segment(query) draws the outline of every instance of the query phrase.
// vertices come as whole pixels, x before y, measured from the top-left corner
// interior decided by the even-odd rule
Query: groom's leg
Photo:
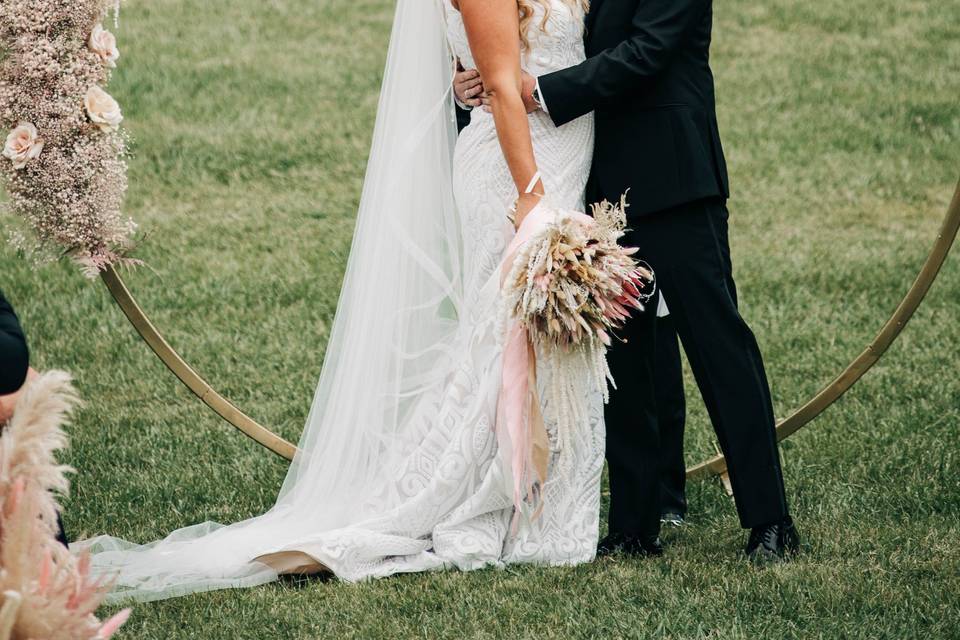
[[[678,338],[673,317],[669,315],[656,319],[655,388],[657,415],[661,447],[661,513],[686,516],[687,506],[685,491],[686,473],[684,457],[684,434],[686,415],[685,395]]]
[[[727,210],[722,200],[705,200],[630,220],[642,256],[650,262],[656,272],[727,461],[741,524],[748,528],[781,520],[787,512],[771,399],[761,355],[754,335],[739,313],[727,239]]]
[[[608,362],[617,386],[605,410],[606,432],[606,454],[610,487],[609,529],[611,533],[655,537],[659,532],[660,525],[659,458],[659,442],[654,385],[654,365],[656,330],[656,305],[654,300],[645,311],[632,318],[618,335],[621,341],[615,341],[608,354]]]

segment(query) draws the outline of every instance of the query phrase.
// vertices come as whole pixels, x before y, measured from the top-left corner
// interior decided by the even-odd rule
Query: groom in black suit
[[[629,225],[633,230],[623,243],[640,247],[640,254],[653,266],[726,458],[741,525],[752,530],[745,552],[755,560],[781,558],[798,546],[798,536],[789,515],[779,457],[771,398],[761,354],[752,332],[739,313],[727,233],[729,185],[716,117],[713,76],[709,64],[713,0],[593,0],[586,27],[586,62],[526,82],[524,94],[530,109],[543,108],[558,126],[590,112],[596,113],[596,145],[588,199],[617,201],[629,188]],[[611,365],[619,387],[608,410],[608,462],[611,484],[610,534],[600,551],[622,549],[643,554],[658,553],[659,509],[658,475],[659,453],[655,411],[638,405],[635,399],[648,392],[652,323],[641,318],[631,322],[626,331],[627,343],[612,350]]]

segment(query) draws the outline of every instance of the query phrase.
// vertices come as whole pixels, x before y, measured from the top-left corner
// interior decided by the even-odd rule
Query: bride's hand
[[[516,211],[514,215],[514,225],[518,230],[524,219],[540,202],[543,196],[537,193],[526,193],[520,195],[516,204]]]

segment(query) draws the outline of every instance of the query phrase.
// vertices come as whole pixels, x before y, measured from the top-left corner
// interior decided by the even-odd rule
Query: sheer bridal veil
[[[250,586],[276,579],[275,571],[252,559],[276,551],[305,535],[347,527],[369,515],[361,506],[375,501],[379,508],[390,508],[397,498],[383,494],[421,429],[412,410],[418,401],[444,381],[461,298],[461,234],[452,192],[451,173],[456,131],[451,93],[452,69],[441,0],[398,0],[356,229],[336,315],[315,397],[294,459],[275,505],[264,515],[228,526],[206,523],[179,530],[160,541],[142,546],[103,536],[76,545],[92,552],[96,573],[118,576],[113,600],[130,598],[148,600],[219,588]]]

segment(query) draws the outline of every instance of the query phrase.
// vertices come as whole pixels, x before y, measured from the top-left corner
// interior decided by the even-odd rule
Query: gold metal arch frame
[[[907,325],[939,274],[960,228],[960,183],[956,191],[934,244],[914,282],[896,309],[870,344],[831,382],[812,398],[777,425],[778,440],[784,440],[811,422],[835,402],[870,370],[876,364]],[[255,441],[286,459],[292,459],[296,451],[294,445],[252,419],[211,387],[173,348],[164,338],[137,302],[116,270],[110,268],[102,273],[102,278],[114,299],[140,335],[160,359],[193,393],[225,420]],[[726,474],[726,464],[723,456],[719,455],[688,469],[688,477],[693,479]]]

